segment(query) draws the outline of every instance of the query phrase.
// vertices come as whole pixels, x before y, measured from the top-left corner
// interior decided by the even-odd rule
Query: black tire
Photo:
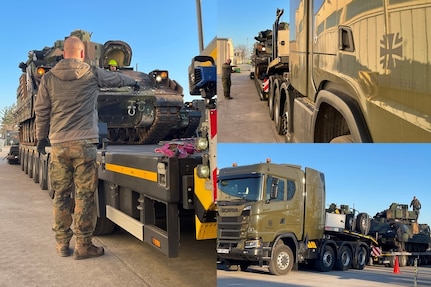
[[[19,157],[20,157],[20,162],[21,170],[24,171],[25,157],[25,150],[21,149]]]
[[[289,143],[293,142],[293,132],[292,134],[293,126],[293,113],[292,115],[293,110],[291,109],[292,105],[289,95],[287,95],[287,99],[285,101],[283,110],[282,121],[282,133],[285,137],[285,143]]]
[[[331,246],[325,245],[322,250],[316,262],[317,266],[317,269],[322,272],[327,272],[333,269],[336,261],[335,254],[333,249]]]
[[[352,135],[348,134],[350,135],[345,135],[336,137],[331,140],[330,143],[354,143],[354,141]]]
[[[367,250],[365,246],[361,245],[362,246],[358,246],[356,250],[355,255],[352,262],[352,266],[354,269],[363,270],[365,266],[368,261],[368,254]]]
[[[94,229],[93,234],[96,235],[106,235],[111,234],[114,230],[116,225],[110,220],[106,217],[106,213],[104,211],[100,210],[100,216],[95,216]],[[102,191],[98,187],[95,193],[95,199],[96,205],[98,205],[100,209],[106,209],[105,204],[105,202],[98,197],[103,196],[98,193]],[[99,179],[99,187],[102,183]]]
[[[289,246],[282,244],[277,244],[273,250],[271,260],[269,266],[269,271],[271,274],[278,275],[285,275],[289,273],[292,269],[294,262],[293,252]]]
[[[50,172],[49,172],[51,160],[49,159],[48,158],[47,167],[47,172],[46,176],[47,186],[47,190],[50,197],[52,200],[54,197],[54,189],[53,191],[52,186],[50,178]]]
[[[110,234],[114,231],[115,227],[115,223],[112,222],[112,221],[105,217],[97,217],[97,218],[93,235],[97,236],[98,235],[106,235]]]
[[[271,81],[270,82],[270,88],[268,96],[268,100],[269,114],[271,120],[275,119],[274,118],[274,100],[275,96],[274,89],[278,89],[278,83],[276,86],[276,83]]]
[[[33,154],[32,166],[33,176],[33,182],[35,183],[39,183],[40,178],[39,177],[39,158],[35,155],[37,154]]]
[[[351,249],[347,246],[342,246],[340,249],[337,260],[336,259],[335,265],[335,269],[343,271],[348,270],[351,266],[353,258]]]
[[[281,106],[281,96],[280,89],[278,89],[275,91],[274,102],[274,121],[275,127],[277,134],[282,135],[283,128],[282,121],[282,116],[283,112]]]
[[[27,173],[28,175],[28,157],[29,153],[27,151],[25,152],[24,153],[24,166],[23,168],[25,169],[23,169],[26,175]]]
[[[368,234],[370,230],[370,226],[371,224],[369,215],[366,213],[359,213],[356,219],[356,230],[360,233],[365,235],[369,235]]]
[[[241,271],[246,271],[250,265],[249,263],[242,263],[240,264],[239,265]]]
[[[45,165],[43,160],[41,159],[39,159],[39,165],[38,163],[39,169],[39,186],[42,190],[46,190],[48,189],[47,180],[47,168]]]

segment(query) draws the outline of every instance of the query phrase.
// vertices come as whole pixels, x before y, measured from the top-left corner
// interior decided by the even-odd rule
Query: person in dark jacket
[[[231,81],[231,75],[232,71],[231,60],[229,59],[227,59],[225,63],[222,66],[222,84],[224,92],[224,98],[228,100],[232,99],[231,95],[230,97]]]
[[[64,59],[42,77],[35,103],[37,148],[39,153],[46,154],[45,147],[51,142],[51,163],[49,167],[50,184],[54,192],[53,209],[54,224],[52,229],[55,233],[56,249],[60,256],[70,256],[69,243],[73,235],[75,235],[75,246],[73,254],[74,259],[82,259],[104,255],[104,247],[96,247],[92,242],[92,237],[96,215],[94,197],[98,181],[96,160],[98,137],[98,123],[97,100],[100,87],[111,87],[134,86],[136,90],[140,87],[134,79],[120,73],[113,73],[98,67],[94,67],[84,62],[85,53],[83,41],[76,37],[68,37],[64,43]],[[75,188],[75,199],[70,198],[73,187]],[[74,200],[74,220],[72,218],[72,200]],[[74,221],[74,231],[70,228]]]

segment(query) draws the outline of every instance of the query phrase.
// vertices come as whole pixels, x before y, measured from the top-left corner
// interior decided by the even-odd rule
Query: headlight
[[[258,239],[254,239],[256,240],[249,240],[245,241],[244,248],[260,248],[261,246],[261,241]]]
[[[209,166],[200,164],[197,167],[197,175],[201,178],[209,178],[210,174],[210,171]]]
[[[157,75],[155,79],[157,80],[155,81],[159,83],[163,80],[162,79],[161,75]]]
[[[196,144],[196,149],[202,151],[202,150],[206,150],[208,147],[208,142],[207,138],[201,137],[197,138],[196,141],[195,146]]]

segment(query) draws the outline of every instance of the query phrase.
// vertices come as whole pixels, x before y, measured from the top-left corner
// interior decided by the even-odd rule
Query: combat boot
[[[98,257],[103,255],[104,253],[104,248],[102,247],[98,247],[94,245],[91,243],[88,244],[76,245],[74,250],[73,257],[75,260],[79,260],[89,258]]]
[[[70,243],[57,243],[56,246],[56,250],[58,254],[62,257],[68,257],[70,255],[69,244]]]

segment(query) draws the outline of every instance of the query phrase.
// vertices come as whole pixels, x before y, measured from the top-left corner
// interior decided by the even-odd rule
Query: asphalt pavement
[[[231,78],[232,82],[231,91],[232,100],[224,100],[221,78],[219,77],[217,86],[218,138],[218,143],[276,143],[285,142],[283,136],[276,134],[274,122],[270,119],[267,101],[261,101],[258,95],[254,82],[249,76],[250,71],[241,71],[241,73],[232,73]]]
[[[0,224],[1,228],[0,237],[1,248],[0,257],[0,287],[41,286],[47,287],[52,286],[90,286],[94,287],[103,286],[149,286],[154,287],[161,286],[216,286],[216,265],[215,240],[195,241],[193,231],[182,231],[178,258],[168,258],[147,244],[140,241],[126,232],[119,230],[110,235],[95,237],[93,241],[97,246],[104,246],[106,255],[100,257],[82,260],[75,260],[71,257],[61,257],[56,253],[54,234],[51,229],[52,225],[52,203],[46,191],[40,190],[38,185],[22,171],[20,165],[9,165],[4,158],[7,152],[7,148],[2,148],[0,155]],[[75,243],[72,239],[71,248]]]

